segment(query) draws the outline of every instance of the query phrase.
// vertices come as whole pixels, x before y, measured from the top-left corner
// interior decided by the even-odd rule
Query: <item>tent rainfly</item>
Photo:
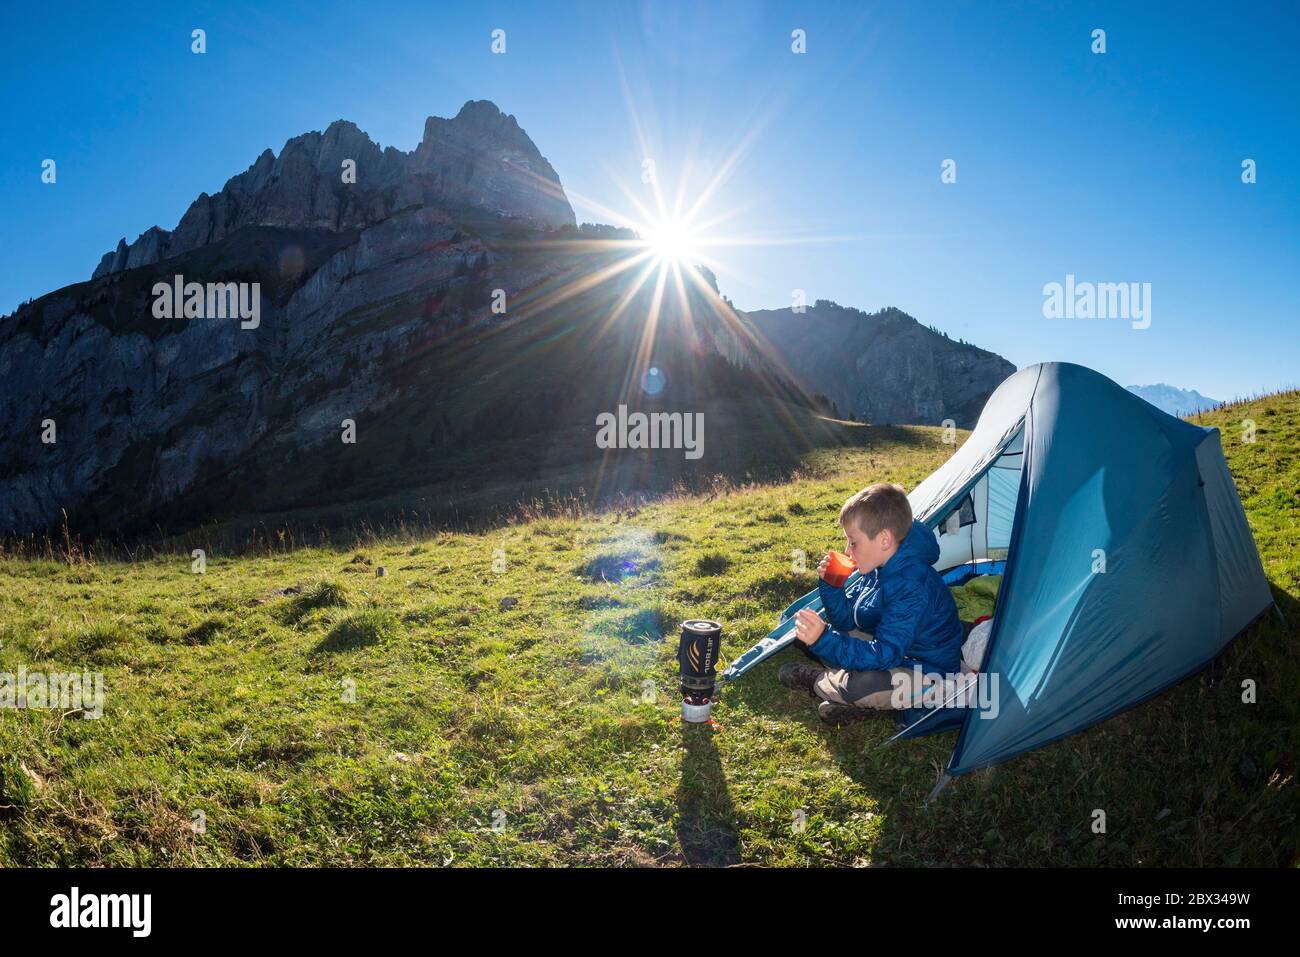
[[[982,671],[997,684],[997,708],[912,709],[900,738],[960,727],[956,745],[939,787],[956,775],[996,764],[1097,724],[1156,695],[1209,664],[1231,640],[1274,604],[1270,588],[1221,448],[1219,432],[1172,417],[1093,370],[1069,363],[1045,363],[1022,369],[1003,382],[989,399],[973,432],[951,458],[908,495],[915,516],[937,532],[941,550],[936,567],[951,584],[984,573],[1003,573]]]

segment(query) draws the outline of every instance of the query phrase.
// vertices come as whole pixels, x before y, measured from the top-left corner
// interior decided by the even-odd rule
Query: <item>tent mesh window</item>
[[[975,524],[976,520],[974,501],[968,492],[958,509],[959,519],[959,528]]]
[[[957,507],[950,512],[939,526],[939,534],[955,534],[962,528],[976,523],[975,504],[969,492]]]

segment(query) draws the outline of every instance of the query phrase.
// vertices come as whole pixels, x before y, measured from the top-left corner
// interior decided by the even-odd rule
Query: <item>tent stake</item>
[[[1209,691],[1213,689],[1216,682],[1216,666],[1218,658],[1217,656],[1209,662],[1203,672],[1203,683],[1206,690]]]
[[[1281,607],[1274,601],[1273,608],[1284,628],[1288,626],[1287,621],[1280,608]]]
[[[951,779],[950,775],[945,770],[941,775],[937,784],[923,803],[923,807],[928,807],[929,803],[933,800],[948,783]]]

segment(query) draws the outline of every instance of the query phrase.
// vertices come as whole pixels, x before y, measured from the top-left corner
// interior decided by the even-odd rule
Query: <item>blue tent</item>
[[[936,532],[941,550],[935,567],[951,585],[984,574],[1003,574],[982,669],[984,707],[917,707],[900,712],[901,738],[958,728],[960,732],[940,787],[952,776],[1004,761],[1079,731],[1139,704],[1208,665],[1228,643],[1274,604],[1268,582],[1220,445],[1219,432],[1172,417],[1090,369],[1067,363],[1045,363],[1026,368],[1006,379],[990,397],[968,441],[908,496],[914,515]],[[784,609],[774,630],[725,669],[723,679],[733,681],[794,641],[794,613],[801,608],[822,609],[816,588]]]
[[[1045,363],[1026,368],[1006,379],[990,397],[972,434],[952,457],[908,495],[915,515],[937,533],[942,551],[936,567],[952,583],[982,573],[1003,573],[982,672],[997,681],[998,709],[912,709],[903,737],[959,726],[960,732],[945,774],[957,775],[1004,761],[1101,722],[1161,692],[1210,663],[1228,643],[1273,604],[1270,588],[1221,448],[1219,432],[1172,417],[1090,369],[1067,363]]]

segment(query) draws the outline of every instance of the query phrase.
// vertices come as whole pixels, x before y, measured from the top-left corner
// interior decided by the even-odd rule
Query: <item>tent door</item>
[[[940,546],[940,556],[934,567],[948,578],[948,572],[962,578],[976,574],[996,574],[1002,570],[991,566],[1004,563],[1011,538],[1012,527],[1020,488],[1023,428],[1008,443],[1002,452],[973,483],[965,494],[949,505],[937,524],[936,531]]]

